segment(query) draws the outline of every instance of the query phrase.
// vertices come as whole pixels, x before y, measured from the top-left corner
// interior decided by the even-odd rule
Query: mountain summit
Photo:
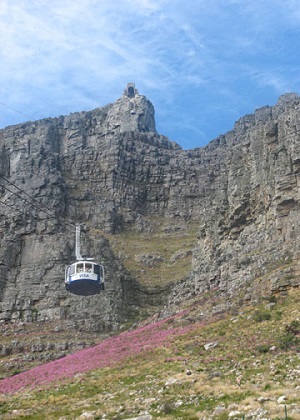
[[[186,151],[156,131],[153,104],[139,93],[133,83],[129,83],[121,97],[113,104],[93,110],[11,126],[0,131],[1,216],[0,281],[0,322],[57,322],[82,331],[105,331],[116,330],[126,323],[159,311],[164,316],[175,311],[178,305],[193,296],[217,289],[224,294],[223,307],[230,307],[237,295],[241,302],[253,303],[263,296],[269,296],[299,285],[299,205],[300,143],[299,139],[300,113],[299,97],[294,94],[283,95],[274,107],[263,107],[237,121],[232,131],[220,136],[205,147]],[[106,268],[106,290],[98,296],[78,296],[68,293],[64,286],[64,269],[75,257],[75,223],[86,226],[82,237],[82,253],[93,257]]]
[[[107,128],[112,131],[121,133],[128,132],[135,132],[135,131],[156,133],[154,113],[154,108],[152,104],[146,97],[139,94],[134,83],[128,83],[123,95],[114,103],[107,116]]]

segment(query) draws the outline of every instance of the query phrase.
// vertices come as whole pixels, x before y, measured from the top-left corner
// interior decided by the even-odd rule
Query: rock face
[[[186,151],[156,132],[153,105],[129,83],[121,98],[111,105],[88,112],[84,112],[12,126],[0,131],[1,242],[0,257],[0,320],[5,321],[41,321],[57,319],[79,329],[99,331],[117,328],[144,308],[173,304],[194,294],[217,288],[232,295],[237,295],[243,288],[245,300],[254,300],[260,295],[274,293],[299,284],[299,194],[298,185],[300,173],[300,100],[296,94],[288,94],[281,97],[276,106],[262,108],[240,119],[232,131],[214,140],[204,148]],[[125,232],[151,233],[154,227],[167,222],[168,230],[184,229],[185,225],[193,225],[197,238],[188,251],[176,250],[174,260],[193,253],[189,274],[183,276],[178,284],[163,289],[146,287],[122,264],[127,257],[116,253],[110,242]],[[106,292],[97,296],[85,297],[68,294],[64,288],[64,266],[75,258],[75,222],[87,226],[82,241],[83,254],[90,255],[106,266]],[[158,254],[154,259],[141,249],[139,254],[148,255],[148,269],[165,260]]]
[[[299,97],[294,94],[288,94],[281,97],[275,107],[265,107],[256,111],[254,115],[245,116],[236,123],[233,130],[210,144],[209,149],[216,145],[212,154],[218,162],[217,167],[223,172],[218,177],[213,170],[214,176],[210,183],[212,204],[205,213],[199,232],[199,238],[193,260],[193,281],[197,292],[218,287],[223,291],[237,294],[242,287],[246,292],[243,298],[254,300],[259,296],[266,295],[299,285],[299,216],[300,147],[299,136]]]

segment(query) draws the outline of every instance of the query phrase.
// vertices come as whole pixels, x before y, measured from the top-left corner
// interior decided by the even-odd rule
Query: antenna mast
[[[83,259],[81,255],[80,248],[80,225],[76,225],[76,244],[75,248],[76,256],[76,260],[81,260]]]

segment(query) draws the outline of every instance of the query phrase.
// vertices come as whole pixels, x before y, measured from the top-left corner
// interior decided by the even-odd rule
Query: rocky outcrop
[[[124,94],[115,104],[90,112],[85,112],[55,119],[48,119],[7,128],[1,132],[1,202],[2,206],[1,229],[1,319],[5,321],[18,320],[30,321],[37,320],[66,319],[70,326],[91,330],[114,329],[135,313],[135,308],[145,299],[151,301],[151,294],[126,272],[112,251],[105,233],[118,232],[128,221],[126,215],[143,199],[138,194],[144,194],[146,175],[141,173],[141,192],[133,195],[123,187],[127,182],[124,173],[132,171],[133,163],[128,161],[136,139],[140,135],[146,147],[156,150],[159,144],[164,148],[175,148],[166,138],[148,130],[155,130],[153,105],[143,97],[137,94],[132,98]],[[64,266],[75,258],[74,239],[75,223],[85,223],[89,232],[82,238],[83,252],[98,259],[105,265],[107,282],[105,293],[95,296],[85,297],[68,294],[64,289]]]
[[[211,178],[206,187],[211,201],[202,214],[197,243],[193,255],[193,266],[188,289],[186,281],[179,293],[200,293],[204,291],[217,289],[235,296],[240,295],[241,299],[254,301],[260,297],[283,291],[290,287],[299,286],[299,219],[299,191],[298,184],[300,179],[299,104],[299,97],[294,94],[282,95],[275,107],[266,107],[256,110],[254,114],[245,116],[238,121],[232,131],[215,140],[203,150],[209,157]]]
[[[279,291],[299,284],[298,265],[299,204],[300,144],[298,132],[300,125],[299,96],[292,94],[282,96],[275,107],[266,107],[240,119],[232,131],[214,140],[205,147],[187,151],[156,132],[153,106],[146,98],[138,93],[133,84],[129,84],[121,97],[113,104],[94,110],[12,126],[0,131],[1,240],[0,261],[0,319],[5,322],[15,320],[32,321],[59,320],[80,329],[99,330],[115,329],[151,305],[156,309],[168,304],[174,304],[194,294],[217,288],[234,296],[243,288],[243,299],[254,300],[260,295]],[[173,263],[194,253],[189,274],[185,273],[178,284],[152,288],[147,287],[123,264],[128,256],[119,254],[111,242],[120,235],[129,232],[151,235],[159,225],[164,227],[166,235],[170,232],[186,235],[186,226],[191,226],[197,239],[186,249],[174,249],[174,261],[168,261],[156,252],[151,254],[141,249],[133,259],[142,264],[146,257],[145,270],[153,271],[153,264]],[[64,266],[74,259],[75,222],[87,226],[82,239],[83,253],[94,257],[106,266],[106,292],[96,296],[85,297],[68,294],[64,288]]]

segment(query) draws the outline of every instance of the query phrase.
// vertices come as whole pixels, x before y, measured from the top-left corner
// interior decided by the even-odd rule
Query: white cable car
[[[92,261],[92,259],[88,258],[85,259],[81,257],[80,250],[80,226],[76,226],[76,262],[66,267],[65,272],[65,282],[66,290],[74,294],[88,296],[88,295],[99,294],[101,290],[104,290],[104,270],[103,266]]]

